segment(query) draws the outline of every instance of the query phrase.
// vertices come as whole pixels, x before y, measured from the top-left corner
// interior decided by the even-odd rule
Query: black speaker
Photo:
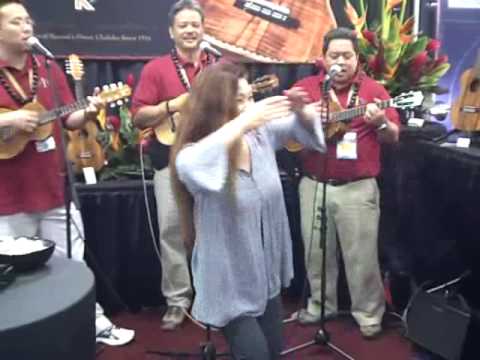
[[[469,326],[471,315],[470,309],[461,295],[457,294],[450,296],[445,292],[434,292],[430,293],[420,289],[412,298],[406,312],[407,337],[415,343],[419,344],[426,349],[448,360],[459,360],[462,355],[462,351]]]

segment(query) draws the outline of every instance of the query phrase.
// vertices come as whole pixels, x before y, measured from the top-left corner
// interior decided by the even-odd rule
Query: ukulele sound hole
[[[473,92],[477,92],[475,91],[479,90],[480,86],[480,79],[476,79],[472,81],[470,85],[470,91]]]

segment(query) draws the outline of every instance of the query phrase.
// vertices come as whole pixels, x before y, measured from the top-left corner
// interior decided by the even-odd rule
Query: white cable
[[[145,169],[143,157],[143,147],[140,143],[140,149],[139,154],[140,160],[142,184],[143,188],[144,196],[144,200],[147,216],[148,223],[151,237],[154,249],[161,266],[161,259],[160,250],[157,244],[157,240],[155,236],[150,208],[150,205],[148,197],[146,181],[145,174]],[[188,311],[184,308],[182,308],[183,313],[196,325],[204,330],[207,330],[206,326],[203,325],[192,317]],[[171,283],[167,276],[163,277],[171,286]],[[216,328],[210,328],[214,331],[218,331]],[[163,271],[163,269],[160,270]]]

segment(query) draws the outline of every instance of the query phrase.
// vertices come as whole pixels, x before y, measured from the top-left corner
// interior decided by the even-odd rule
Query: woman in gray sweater
[[[208,68],[196,79],[177,136],[177,141],[172,152],[171,165],[173,184],[179,203],[182,230],[187,246],[193,249],[191,262],[194,286],[196,294],[191,314],[199,321],[222,329],[235,359],[261,360],[278,359],[282,346],[281,288],[288,286],[293,276],[292,251],[289,226],[275,153],[289,138],[318,151],[326,150],[317,104],[305,105],[305,94],[299,89],[288,90],[281,96],[276,96],[254,103],[251,88],[246,79],[244,69],[225,62]]]

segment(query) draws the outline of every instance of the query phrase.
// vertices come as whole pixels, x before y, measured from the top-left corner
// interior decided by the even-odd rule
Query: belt
[[[340,186],[359,181],[371,178],[372,177],[362,177],[353,179],[345,180],[330,179],[324,180],[319,180],[315,177],[307,174],[304,175],[306,176],[312,180],[319,182],[325,183],[332,186]]]

